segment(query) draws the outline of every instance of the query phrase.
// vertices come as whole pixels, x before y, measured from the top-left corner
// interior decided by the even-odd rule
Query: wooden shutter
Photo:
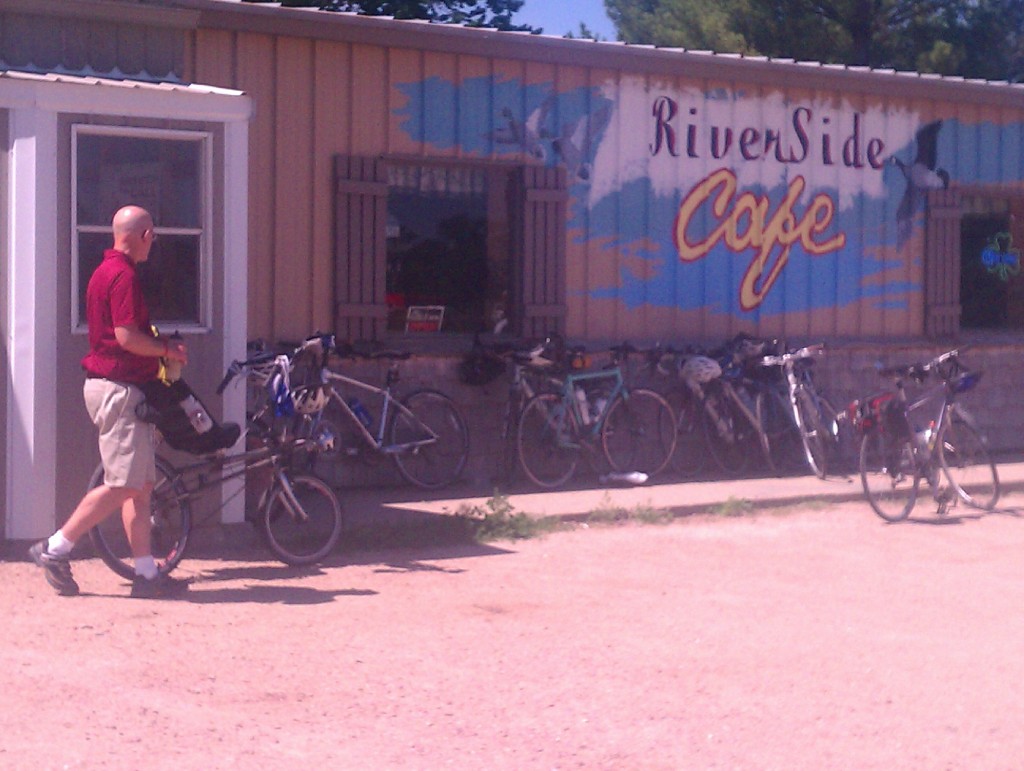
[[[961,247],[961,193],[957,190],[935,190],[928,193],[927,206],[926,247],[924,263],[925,319],[925,334],[931,337],[955,335],[959,330],[961,308],[960,299]]]
[[[386,230],[388,185],[385,165],[382,159],[338,156],[335,160],[335,237],[334,260],[335,332],[339,340],[378,340],[385,331],[387,311],[385,299],[386,283]]]
[[[565,333],[566,294],[565,273],[567,197],[565,168],[528,166],[520,170],[518,189],[514,202],[517,226],[513,243],[513,260],[515,321],[524,337],[536,337]]]

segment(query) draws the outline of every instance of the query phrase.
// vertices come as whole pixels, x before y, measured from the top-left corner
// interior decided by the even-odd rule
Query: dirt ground
[[[94,559],[74,563],[85,596],[59,599],[26,560],[0,562],[0,704],[0,767],[7,769],[719,769],[1020,769],[1024,755],[1020,685],[1024,680],[1024,522],[1011,495],[1008,511],[979,517],[885,525],[861,502],[724,517],[692,516],[669,524],[579,528],[533,540],[484,546],[462,543],[340,554],[332,564],[302,573],[264,559],[194,559],[182,566],[196,581],[187,601],[130,601],[127,585]]]

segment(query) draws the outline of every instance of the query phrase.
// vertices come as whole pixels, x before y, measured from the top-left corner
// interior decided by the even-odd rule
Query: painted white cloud
[[[823,189],[838,190],[840,208],[851,207],[858,192],[874,198],[884,196],[886,176],[894,171],[869,166],[868,149],[874,152],[876,165],[897,152],[904,152],[904,160],[912,160],[914,134],[924,121],[916,112],[883,104],[861,106],[844,97],[790,98],[778,90],[762,96],[752,89],[747,92],[704,92],[640,78],[626,78],[617,83],[606,84],[602,94],[615,104],[609,125],[596,153],[590,196],[592,203],[622,189],[626,184],[647,177],[656,196],[678,195],[716,169],[729,166],[737,175],[741,189],[758,184],[768,187],[784,184],[799,174],[806,179],[805,198]],[[656,136],[656,122],[652,112],[658,98],[671,98],[676,112],[669,125],[674,131],[677,156],[673,157],[664,145],[657,156],[651,155]],[[748,128],[758,132],[762,142],[751,146],[751,153],[764,156],[763,138],[767,130],[776,133],[783,158],[798,157],[800,162],[780,163],[772,150],[768,156],[745,161],[739,148],[741,131]],[[851,167],[844,162],[844,149],[852,151],[855,125],[859,152],[856,159],[860,167]],[[720,158],[712,156],[712,136],[717,132]],[[728,129],[733,133],[731,147],[721,154]]]

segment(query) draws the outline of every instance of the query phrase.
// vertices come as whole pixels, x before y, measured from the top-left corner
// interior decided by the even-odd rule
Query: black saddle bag
[[[240,436],[240,427],[234,423],[219,423],[183,379],[168,384],[159,380],[140,385],[145,395],[145,401],[138,405],[136,412],[138,419],[155,424],[168,444],[174,449],[198,455],[206,454],[233,446]]]

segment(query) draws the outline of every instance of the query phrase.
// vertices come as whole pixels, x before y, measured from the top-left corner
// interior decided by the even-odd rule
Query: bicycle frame
[[[620,367],[590,372],[569,373],[562,382],[561,391],[563,409],[560,416],[559,440],[567,446],[578,446],[573,439],[588,441],[596,440],[599,436],[610,407],[615,400],[628,394]],[[607,395],[602,395],[604,402],[596,416],[584,415],[583,408],[576,395],[576,388],[588,383],[592,384],[598,381],[610,381],[611,387]],[[571,415],[573,436],[566,436],[565,416]]]
[[[220,453],[180,465],[167,462],[174,471],[173,482],[180,483],[185,501],[193,501],[204,493],[217,487],[223,483],[244,477],[249,471],[270,467],[274,469],[276,478],[292,499],[290,493],[291,487],[286,474],[280,473],[281,463],[284,458],[305,444],[307,440],[295,440],[294,446],[285,451],[278,446],[269,445],[233,454]],[[222,502],[215,510],[221,510],[226,502]]]
[[[342,374],[326,370],[323,375],[328,384],[331,399],[348,418],[368,445],[385,454],[406,452],[417,447],[431,444],[437,441],[437,435],[430,427],[423,423],[392,394],[391,386],[395,378],[394,371],[389,369],[386,385],[382,388]],[[379,399],[381,412],[375,435],[365,426],[348,403],[335,388],[335,382],[373,395]],[[396,410],[415,422],[416,426],[424,432],[425,438],[393,445],[385,443],[385,432],[392,410]]]

